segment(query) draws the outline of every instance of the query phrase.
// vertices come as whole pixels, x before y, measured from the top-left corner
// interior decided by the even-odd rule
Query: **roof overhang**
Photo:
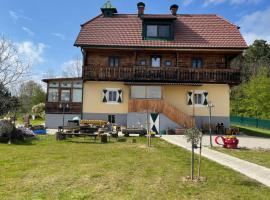
[[[42,79],[43,82],[47,83],[51,81],[76,81],[83,80],[82,77],[73,77],[67,78],[63,77],[61,78],[54,78]]]
[[[242,52],[246,49],[248,49],[248,47],[205,47],[169,47],[163,46],[165,47],[159,46],[161,47],[155,46],[131,46],[111,45],[82,45],[74,44],[74,46],[83,48],[88,49],[114,49],[119,50],[119,49],[138,50],[157,50],[176,51],[204,51],[209,52],[213,51],[224,52],[237,52],[241,53]]]

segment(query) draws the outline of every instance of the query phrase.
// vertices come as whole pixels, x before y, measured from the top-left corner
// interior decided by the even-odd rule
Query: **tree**
[[[9,112],[13,112],[17,110],[18,106],[18,101],[17,97],[13,97],[7,88],[1,83],[0,84],[0,116],[2,116],[8,113]]]
[[[82,75],[82,62],[80,58],[78,57],[76,57],[76,58],[68,62],[64,63],[62,67],[63,69],[62,76],[65,77],[81,77]]]
[[[40,103],[38,104],[33,106],[32,109],[32,113],[35,114],[35,115],[40,117],[44,119],[45,117],[45,103]]]
[[[23,62],[23,59],[18,53],[16,45],[11,41],[7,39],[3,36],[1,36],[0,39],[0,82],[5,86],[7,86],[11,84],[19,81],[23,79],[29,72],[30,65]]]
[[[197,148],[199,143],[200,143],[200,149],[201,147],[202,132],[199,129],[195,128],[191,128],[186,130],[185,135],[187,139],[188,140],[186,141],[191,143],[191,180],[194,180],[194,162],[195,158],[194,153],[194,149]],[[196,178],[200,179],[199,174],[200,176],[200,160],[199,162],[199,166],[198,177]],[[201,154],[201,151],[200,152]]]
[[[25,113],[30,112],[33,106],[38,104],[40,103],[44,103],[45,101],[46,95],[44,91],[43,90],[41,85],[33,81],[29,81],[27,82],[22,84],[20,88],[20,92],[19,96],[21,104],[21,112]]]
[[[255,75],[258,75],[261,71],[266,69],[265,73],[269,76],[270,68],[270,45],[264,40],[255,40],[253,44],[249,46],[249,48],[244,52],[243,61],[243,65],[242,69],[243,79],[246,80]]]
[[[267,76],[265,72],[260,72],[260,74],[253,76],[250,79],[247,83],[244,83],[237,87],[232,90],[231,106],[231,110],[232,114],[248,117],[256,117],[262,119],[269,119],[270,117],[270,103],[269,105],[270,99],[270,78],[268,77]]]

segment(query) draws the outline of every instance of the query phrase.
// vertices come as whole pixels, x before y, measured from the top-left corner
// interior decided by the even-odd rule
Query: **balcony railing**
[[[92,66],[85,66],[83,78],[86,80],[107,81],[125,81],[138,82],[142,81],[149,82],[164,82],[187,83],[191,82],[200,83],[222,83],[237,84],[241,82],[240,75],[240,70],[236,69],[193,69],[173,67],[162,67],[158,68],[137,66],[131,67],[118,67]]]

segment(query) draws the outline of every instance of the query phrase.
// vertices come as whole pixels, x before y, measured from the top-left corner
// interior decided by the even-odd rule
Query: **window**
[[[117,57],[109,57],[109,67],[118,67],[119,65],[119,58]]]
[[[102,90],[102,102],[105,103],[122,103],[123,101],[123,91],[119,88],[106,88]]]
[[[108,102],[117,102],[117,91],[113,90],[112,91],[108,91]]]
[[[62,82],[61,85],[61,87],[70,88],[71,86],[71,82]]]
[[[197,68],[202,68],[202,59],[200,58],[193,58],[192,61],[192,68],[199,69]]]
[[[139,63],[139,65],[144,66],[146,65],[146,60],[140,60]]]
[[[154,67],[160,67],[161,59],[161,57],[159,56],[153,56],[151,59],[151,66]]]
[[[194,93],[194,104],[201,105],[203,104],[202,98],[203,100],[203,94],[201,93]]]
[[[172,61],[170,60],[166,60],[164,64],[166,65],[164,66],[172,66]]]
[[[160,86],[131,86],[131,98],[138,99],[161,99],[162,95],[162,91]]]
[[[161,87],[159,86],[147,86],[146,89],[146,98],[151,99],[161,99]]]
[[[146,37],[151,38],[170,38],[170,25],[147,25],[146,28]]]
[[[82,81],[74,81],[73,84],[73,88],[82,88]]]
[[[58,102],[58,89],[54,88],[49,88],[48,95],[48,102]]]
[[[108,115],[108,122],[111,123],[115,123],[115,115]]]
[[[50,82],[49,85],[49,87],[55,87],[53,88],[58,87],[59,87],[59,82]]]
[[[70,90],[62,89],[61,92],[61,101],[66,101],[66,102],[70,101]]]
[[[72,100],[74,102],[78,102],[79,104],[82,100],[82,89],[73,89]]]

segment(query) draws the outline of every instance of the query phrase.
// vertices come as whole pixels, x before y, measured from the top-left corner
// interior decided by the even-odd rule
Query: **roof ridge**
[[[239,27],[235,24],[234,24],[221,16],[217,14],[216,13],[216,17],[217,17],[226,22],[236,27],[237,28]]]
[[[82,27],[87,24],[93,21],[103,15],[102,13],[98,15],[90,20],[89,20],[84,23],[80,25]]]

